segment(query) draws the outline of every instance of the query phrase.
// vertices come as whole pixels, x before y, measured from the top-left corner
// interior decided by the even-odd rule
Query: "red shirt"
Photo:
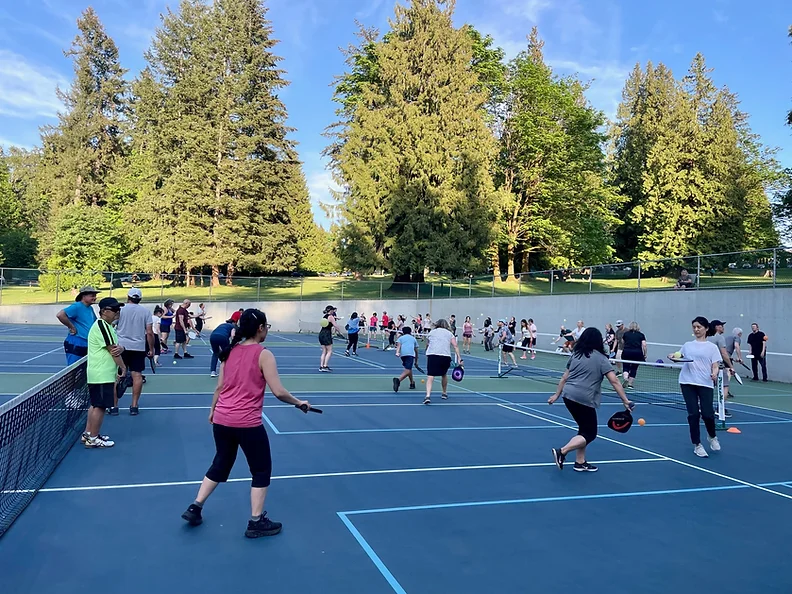
[[[185,308],[180,305],[176,312],[175,317],[175,329],[182,330],[186,331],[189,326],[189,311]]]
[[[213,423],[229,427],[247,428],[262,425],[262,412],[266,383],[259,365],[259,360],[263,347],[257,344],[234,346],[223,368],[223,385],[216,405],[213,419]]]
[[[389,316],[385,315],[383,315],[382,318],[382,325],[386,327],[388,326],[389,320]]]

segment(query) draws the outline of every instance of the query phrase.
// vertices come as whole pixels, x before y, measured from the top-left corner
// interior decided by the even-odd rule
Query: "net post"
[[[717,407],[716,412],[716,430],[726,430],[727,428],[725,418],[725,402],[723,390],[724,387],[723,374],[728,373],[728,369],[719,370],[716,386]]]
[[[498,344],[498,366],[497,373],[498,377],[502,377],[502,345]]]
[[[777,248],[773,248],[773,264],[772,273],[773,279],[772,277],[773,288],[776,288],[776,283],[777,261]],[[0,277],[2,276],[0,273]]]

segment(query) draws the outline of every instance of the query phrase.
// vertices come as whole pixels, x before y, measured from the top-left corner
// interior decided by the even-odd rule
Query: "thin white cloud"
[[[539,18],[542,12],[553,6],[552,0],[501,0],[500,4],[502,9],[506,14],[520,18],[534,24],[539,22]]]
[[[26,150],[32,150],[34,147],[28,145],[4,138],[0,137],[0,147],[7,149],[11,147],[15,147]]]
[[[340,186],[334,181],[331,173],[325,169],[316,170],[307,174],[307,183],[314,219],[318,224],[328,229],[332,221],[328,218],[325,207],[332,206],[335,202],[332,192],[341,190]]]
[[[728,22],[729,18],[728,17],[723,11],[717,9],[713,11],[713,16],[716,22],[723,24],[727,22]]]
[[[600,80],[625,80],[630,71],[616,63],[588,64],[581,63],[573,60],[561,59],[548,59],[547,63],[555,69],[559,69],[591,77]]]
[[[21,56],[10,51],[0,49],[0,114],[18,118],[56,117],[58,110],[63,107],[56,95],[56,90],[59,86],[64,89],[70,84],[64,77],[48,67],[34,65]]]
[[[355,14],[356,18],[361,20],[366,19],[377,13],[383,5],[384,0],[369,0],[367,5]]]

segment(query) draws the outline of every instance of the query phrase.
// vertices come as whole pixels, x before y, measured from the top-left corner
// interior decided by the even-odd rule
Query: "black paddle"
[[[319,414],[323,414],[323,410],[319,409],[320,408],[309,407],[308,405],[304,404],[302,405],[295,405],[295,407],[300,409],[301,410],[305,413],[309,412],[313,412]]]

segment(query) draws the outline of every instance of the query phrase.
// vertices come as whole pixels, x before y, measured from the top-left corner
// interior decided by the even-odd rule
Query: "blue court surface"
[[[266,395],[264,417],[271,441],[274,470],[266,507],[271,518],[285,524],[281,535],[251,541],[242,536],[249,516],[249,474],[241,452],[229,483],[220,486],[204,507],[204,524],[191,529],[179,516],[192,501],[215,452],[207,416],[214,382],[208,375],[208,350],[199,340],[191,347],[197,358],[172,365],[170,354],[144,387],[140,416],[107,417],[102,430],[117,442],[111,450],[87,450],[76,444],[39,494],[0,541],[0,580],[3,592],[137,594],[142,592],[395,593],[590,593],[792,593],[787,544],[792,506],[792,474],[787,451],[792,442],[792,414],[737,402],[728,405],[742,434],[720,433],[723,450],[703,460],[693,456],[684,410],[640,404],[634,414],[648,423],[621,435],[603,427],[619,404],[607,396],[600,411],[600,437],[589,448],[589,460],[601,466],[598,473],[574,473],[571,464],[561,472],[553,464],[549,448],[562,445],[575,433],[564,405],[547,406],[550,385],[521,378],[493,379],[495,358],[478,347],[466,359],[466,378],[450,387],[450,399],[442,402],[437,381],[431,406],[421,405],[423,385],[393,394],[390,379],[400,371],[396,357],[379,349],[360,349],[360,358],[345,358],[337,348],[331,375],[318,373],[319,348],[314,335],[277,335],[268,338],[287,388],[325,410],[323,415],[305,414]],[[0,326],[0,391],[10,398],[9,386],[31,385],[62,368],[61,330],[53,327]]]

